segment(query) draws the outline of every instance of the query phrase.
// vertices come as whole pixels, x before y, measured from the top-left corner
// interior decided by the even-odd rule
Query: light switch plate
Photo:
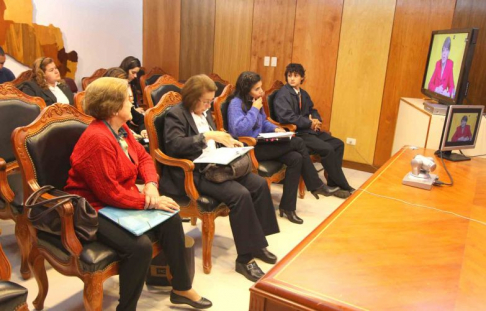
[[[277,65],[277,57],[272,57],[271,60],[271,65],[272,67],[276,67]]]
[[[269,65],[270,67],[270,58],[269,56],[265,56],[264,59],[264,66],[268,67]]]

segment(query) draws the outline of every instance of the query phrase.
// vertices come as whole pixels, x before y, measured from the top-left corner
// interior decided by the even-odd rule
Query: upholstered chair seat
[[[27,289],[15,283],[8,281],[0,281],[0,310],[18,310],[20,306],[24,305],[25,307],[28,292]]]

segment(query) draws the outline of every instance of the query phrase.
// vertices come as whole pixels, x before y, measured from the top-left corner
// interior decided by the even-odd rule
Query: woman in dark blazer
[[[257,175],[252,173],[235,180],[221,183],[215,183],[208,180],[199,171],[202,165],[197,165],[194,174],[194,182],[198,191],[217,200],[225,203],[230,209],[229,217],[238,256],[236,260],[235,270],[251,281],[256,281],[265,274],[257,265],[253,258],[260,259],[268,263],[275,263],[278,259],[266,249],[268,245],[265,236],[279,232],[278,225],[270,193],[266,181]],[[217,88],[214,82],[206,75],[198,75],[190,78],[185,84],[182,90],[182,96],[183,102],[170,109],[167,113],[164,131],[164,144],[166,153],[172,157],[194,160],[201,155],[203,151],[217,148],[217,144],[221,144],[227,147],[242,146],[241,142],[234,139],[228,134],[220,131],[213,131],[216,127],[210,113],[207,113],[214,98]],[[184,187],[184,174],[180,169],[165,166],[161,183],[161,191],[173,195],[185,194],[180,192]]]
[[[330,196],[340,188],[335,187],[330,188],[319,178],[303,140],[298,137],[293,137],[289,142],[270,144],[257,144],[255,148],[255,154],[258,161],[275,160],[287,165],[283,187],[283,193],[279,208],[281,217],[285,216],[293,223],[302,224],[303,220],[297,216],[296,211],[298,182],[301,175],[307,187],[318,200],[318,195]],[[262,98],[264,94],[260,75],[254,72],[242,72],[237,80],[235,91],[227,100],[229,104],[227,116],[229,133],[235,137],[244,136],[250,136],[256,138],[260,133],[275,132],[284,132],[284,130],[269,122],[262,107]]]
[[[55,103],[60,103],[74,105],[74,96],[68,85],[62,80],[58,69],[53,59],[48,57],[38,58],[34,63],[32,69],[32,78],[29,80],[22,83],[18,86],[18,89],[31,96],[41,97],[45,102],[47,106],[51,105]]]

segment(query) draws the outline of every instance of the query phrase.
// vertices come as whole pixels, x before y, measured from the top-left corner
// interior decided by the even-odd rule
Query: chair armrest
[[[193,172],[195,168],[195,164],[191,161],[187,159],[181,159],[175,158],[168,156],[163,153],[157,148],[154,153],[156,161],[164,165],[173,166],[179,167],[183,169],[185,175],[184,182],[185,191],[187,195],[193,200],[197,200],[199,198],[199,194],[195,186],[194,181]]]
[[[242,137],[238,137],[238,140],[243,143],[244,143],[249,146],[255,146],[257,142],[255,138],[247,136],[240,136]],[[255,173],[257,173],[259,164],[254,152],[254,149],[250,150],[250,156],[252,163],[252,171]]]
[[[77,237],[75,233],[74,226],[74,208],[70,201],[64,204],[59,206],[54,210],[59,214],[61,221],[61,240],[64,247],[69,253],[73,256],[79,257],[82,251],[83,247],[81,243]],[[57,196],[45,192],[40,198],[46,200],[51,199]]]
[[[7,179],[7,165],[6,161],[2,158],[0,158],[0,196],[8,203],[12,202],[14,199],[15,195],[11,189]]]
[[[296,125],[292,124],[282,124],[277,122],[270,118],[267,118],[268,121],[273,124],[279,127],[281,127],[288,130],[288,131],[295,132],[297,128]]]

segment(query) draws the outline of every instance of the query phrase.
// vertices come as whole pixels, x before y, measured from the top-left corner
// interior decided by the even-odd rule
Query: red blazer
[[[466,125],[464,129],[464,131],[461,126],[458,126],[452,138],[452,142],[457,142],[459,138],[464,137],[469,137],[469,141],[472,137],[472,134],[470,130],[470,126],[468,125]]]
[[[437,61],[435,69],[433,74],[430,80],[428,87],[429,90],[435,92],[436,87],[441,86],[450,93],[450,97],[452,97],[455,88],[454,84],[453,71],[453,61],[448,59],[447,59],[444,71],[441,78],[442,64],[441,60]]]
[[[70,159],[71,167],[65,190],[70,193],[77,194],[86,198],[93,207],[98,210],[103,207],[108,206],[131,209],[144,209],[145,195],[140,192],[134,183],[139,176],[145,183],[152,182],[157,182],[157,175],[153,161],[141,144],[137,142],[126,125],[122,125],[128,133],[126,140],[129,154],[133,162],[127,157],[111,131],[103,122],[98,120],[92,122],[81,136],[74,149]]]

